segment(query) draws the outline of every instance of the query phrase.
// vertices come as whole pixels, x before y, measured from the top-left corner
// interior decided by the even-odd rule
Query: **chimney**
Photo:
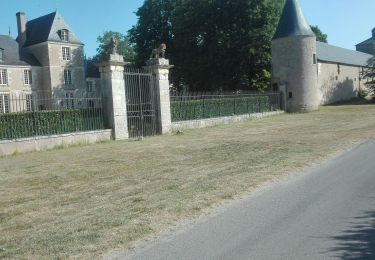
[[[23,12],[19,12],[16,14],[17,18],[18,34],[18,39],[20,46],[21,47],[22,47],[26,40],[26,22],[25,13]]]
[[[372,33],[372,37],[375,38],[375,28],[373,28]]]

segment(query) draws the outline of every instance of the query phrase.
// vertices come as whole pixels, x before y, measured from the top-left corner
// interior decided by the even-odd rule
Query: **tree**
[[[88,77],[99,78],[100,76],[98,65],[100,62],[100,57],[97,55],[92,57],[86,58],[85,56],[85,67],[86,77]]]
[[[175,66],[172,72],[172,82],[179,88],[186,87],[191,90],[199,91],[236,90],[264,90],[269,84],[269,75],[271,60],[271,41],[285,0],[239,0],[235,1],[219,0],[146,0],[144,4],[137,12],[139,19],[138,24],[129,31],[130,38],[136,45],[138,63],[141,64],[145,62],[152,50],[158,43],[165,42],[167,46],[167,55]]]
[[[367,63],[367,68],[364,69],[362,73],[362,77],[366,80],[365,86],[366,85],[370,91],[371,95],[375,93],[375,56],[371,58],[370,58]]]
[[[130,42],[128,37],[118,32],[110,31],[106,31],[102,35],[98,36],[97,41],[99,43],[99,47],[97,49],[97,58],[93,58],[96,59],[103,60],[104,57],[109,55],[109,50],[107,49],[107,45],[110,41],[112,37],[116,38],[118,41],[118,45],[117,49],[119,54],[123,56],[124,56],[125,61],[130,62],[134,62],[135,58],[135,54],[134,45]]]
[[[310,26],[312,30],[315,34],[317,39],[317,41],[321,42],[328,43],[328,35],[323,33],[318,26]]]
[[[176,4],[182,0],[145,0],[143,5],[138,10],[136,13],[138,17],[138,22],[128,33],[129,38],[132,43],[135,44],[136,57],[135,61],[138,66],[142,66],[150,56],[151,53],[154,48],[158,47],[159,44],[164,43],[167,45],[168,53],[173,53],[172,15],[176,5]]]

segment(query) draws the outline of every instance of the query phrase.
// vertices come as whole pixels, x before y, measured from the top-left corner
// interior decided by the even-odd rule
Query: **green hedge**
[[[273,105],[269,96],[254,96],[250,97],[242,97],[206,99],[182,101],[171,101],[171,111],[172,121],[176,122],[177,121],[192,120],[199,119],[212,118],[226,116],[240,115],[273,111],[279,109],[278,105]]]
[[[0,140],[9,139],[16,139],[37,136],[60,134],[83,131],[103,129],[103,119],[100,109],[76,109],[74,110],[58,110],[46,111],[28,112],[5,114],[0,114]]]

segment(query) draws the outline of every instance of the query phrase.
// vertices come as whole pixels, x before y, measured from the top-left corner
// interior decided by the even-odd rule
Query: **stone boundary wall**
[[[63,146],[67,146],[77,144],[89,144],[98,142],[111,140],[111,130],[96,130],[98,131],[81,132],[58,135],[44,136],[35,137],[31,138],[26,138],[14,140],[10,140],[0,141],[0,156],[5,156],[14,154],[49,150],[58,147]]]
[[[284,111],[273,111],[275,112],[270,112],[250,114],[233,116],[206,119],[194,120],[186,121],[172,122],[172,131],[175,132],[180,130],[201,128],[210,127],[218,125],[232,124],[233,123],[245,121],[267,117],[279,115],[285,113]]]

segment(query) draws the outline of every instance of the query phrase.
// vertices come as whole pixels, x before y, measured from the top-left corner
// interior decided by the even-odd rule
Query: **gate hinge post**
[[[105,120],[106,126],[112,129],[112,135],[113,139],[118,140],[123,140],[129,138],[127,117],[126,98],[125,92],[124,69],[125,62],[122,56],[116,53],[112,53],[114,54],[109,55],[108,60],[103,62],[99,65],[99,69],[101,77],[101,85],[103,90],[104,100],[104,108]]]
[[[158,119],[160,124],[160,128],[161,134],[166,134],[171,133],[172,129],[170,101],[170,89],[169,74],[169,70],[175,66],[169,64],[169,60],[164,58],[152,58],[147,61],[147,66],[145,66],[145,69],[151,72],[155,76],[156,80],[156,91],[158,111]]]

